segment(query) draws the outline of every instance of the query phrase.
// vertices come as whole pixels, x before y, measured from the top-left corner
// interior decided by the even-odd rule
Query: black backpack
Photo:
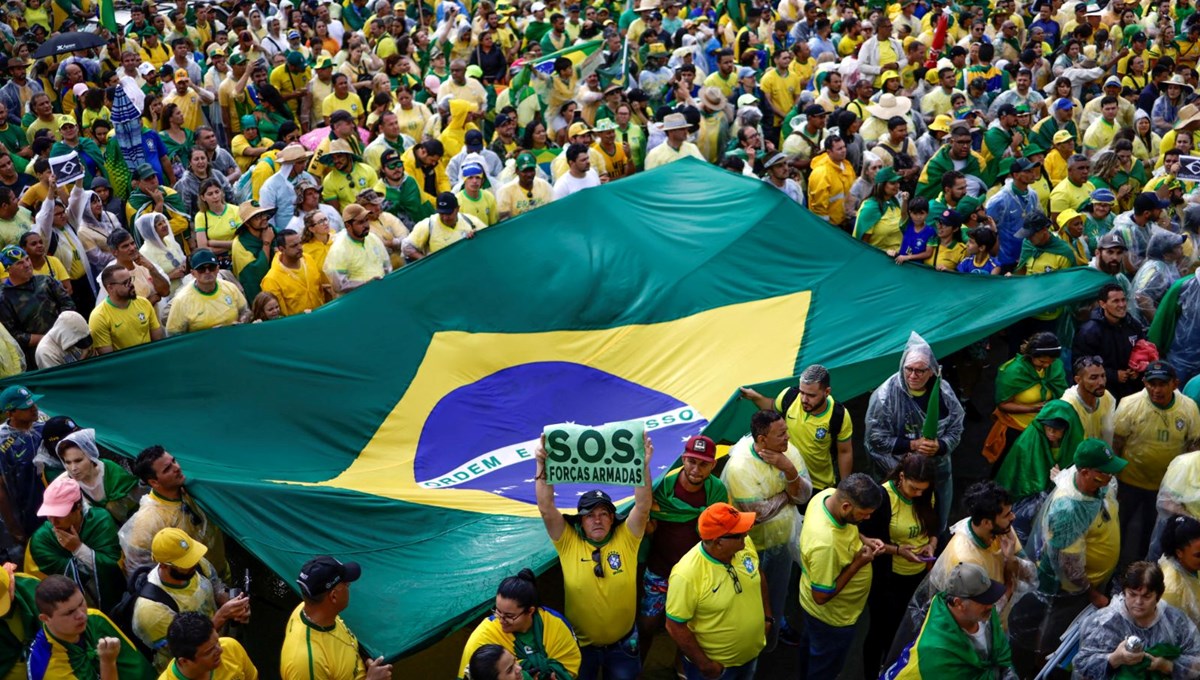
[[[131,640],[142,654],[148,659],[153,659],[156,651],[147,647],[137,635],[133,634],[133,617],[136,600],[141,597],[168,607],[177,615],[180,611],[179,606],[169,593],[159,586],[149,581],[148,574],[159,565],[151,563],[137,568],[129,577],[129,588],[120,601],[115,605],[110,613],[110,617],[120,630],[127,631]]]
[[[838,441],[837,436],[843,426],[846,415],[846,408],[834,399],[831,405],[832,410],[829,423],[830,443],[830,453],[833,472],[835,480],[835,485],[841,481],[838,459]],[[799,396],[799,388],[794,386],[784,392],[780,406],[780,412],[786,414]]]

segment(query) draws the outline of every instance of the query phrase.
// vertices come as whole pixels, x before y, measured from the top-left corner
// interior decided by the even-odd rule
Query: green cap
[[[235,53],[229,57],[228,62],[231,65],[238,65],[245,64],[247,60],[245,55],[241,53]]]
[[[321,70],[319,69],[333,68],[333,60],[327,57],[320,60],[315,67],[316,69]]]
[[[1030,107],[1026,104],[1019,104],[1015,106],[1015,111],[1019,114],[1026,113],[1030,113]]]
[[[213,251],[206,249],[198,249],[191,255],[190,262],[192,270],[202,266],[211,264],[218,265],[218,262]]]
[[[1041,154],[1047,153],[1047,149],[1043,147],[1040,143],[1034,142],[1025,146],[1023,150],[1023,156],[1027,158]]]
[[[250,114],[245,114],[240,119],[240,123],[243,130],[251,128],[258,129],[258,122],[256,117]]]
[[[605,118],[600,120],[599,120],[593,128],[593,132],[602,132],[615,131],[619,129],[619,126],[611,119]]]
[[[516,160],[516,164],[518,171],[529,169],[537,167],[537,162],[535,157],[531,153],[525,152],[519,155]]]
[[[885,166],[876,172],[875,183],[899,182],[901,178],[895,169],[890,166]]]
[[[286,60],[288,65],[294,67],[305,67],[305,59],[302,53],[295,51],[290,51],[287,53]]]
[[[483,77],[483,72],[481,67],[473,64],[467,67],[466,72],[465,72],[467,76],[472,77],[478,79]]]
[[[1115,455],[1110,446],[1102,440],[1094,438],[1088,438],[1079,444],[1075,452],[1074,459],[1076,467],[1080,469],[1092,469],[1107,474],[1116,474],[1121,472],[1129,462]]]
[[[146,26],[140,33],[141,37],[153,36],[157,37],[159,34],[155,28],[151,26]]]
[[[964,196],[959,202],[955,209],[965,219],[970,215],[978,210],[983,205],[983,199],[970,196]]]
[[[152,165],[147,163],[142,163],[137,166],[134,173],[134,177],[139,180],[143,180],[158,176]]]
[[[0,394],[0,410],[6,413],[16,410],[21,410],[31,408],[42,395],[33,394],[28,388],[18,385],[14,385],[6,388]]]

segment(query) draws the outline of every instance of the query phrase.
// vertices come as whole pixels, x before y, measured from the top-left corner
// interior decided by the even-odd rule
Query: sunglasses
[[[740,594],[742,593],[742,587],[734,569],[732,565],[725,565],[725,569],[727,573],[733,581],[735,593]]]
[[[217,270],[218,266],[215,264],[206,264],[195,267],[195,271],[200,272],[212,272]]]
[[[593,570],[596,577],[601,578],[605,576],[603,565],[601,561],[601,548],[595,548],[591,554],[591,560],[595,563]]]

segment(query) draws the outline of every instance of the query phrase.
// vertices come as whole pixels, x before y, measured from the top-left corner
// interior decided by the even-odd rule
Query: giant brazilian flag
[[[181,460],[194,492],[227,531],[291,584],[301,563],[323,552],[363,563],[364,575],[346,619],[372,654],[394,656],[432,642],[481,613],[500,579],[526,566],[546,570],[555,558],[534,504],[532,447],[545,424],[569,421],[592,424],[641,418],[658,444],[654,475],[662,475],[687,436],[705,429],[718,439],[733,440],[748,428],[749,406],[732,398],[742,384],[778,388],[812,361],[830,366],[839,399],[869,390],[894,371],[910,331],[917,330],[941,353],[963,346],[1038,310],[1091,296],[1107,277],[1086,269],[1018,279],[940,273],[914,265],[896,266],[886,255],[826,225],[770,186],[689,159],[572,196],[497,226],[306,315],[186,335],[71,366],[22,376],[50,413],[67,414],[98,431],[102,443],[128,455],[159,442]],[[559,507],[573,510],[581,487],[558,486]]]

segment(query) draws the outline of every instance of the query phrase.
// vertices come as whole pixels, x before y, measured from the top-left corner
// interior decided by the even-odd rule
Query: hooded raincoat
[[[84,352],[75,345],[90,334],[88,323],[80,314],[74,311],[64,311],[59,316],[52,327],[38,344],[35,351],[35,361],[39,369],[80,361]]]

